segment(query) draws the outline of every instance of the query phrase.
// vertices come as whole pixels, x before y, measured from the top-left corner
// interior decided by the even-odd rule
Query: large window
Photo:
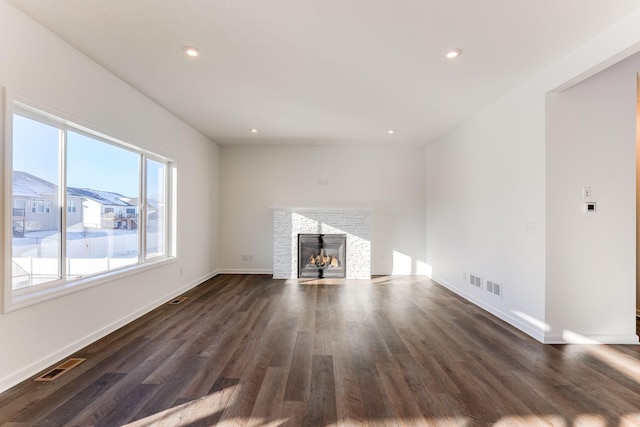
[[[170,162],[160,156],[147,152],[19,105],[14,105],[12,149],[12,206],[11,231],[12,291],[28,295],[31,291],[53,289],[60,284],[66,288],[75,281],[167,256],[169,230],[167,218],[168,182]]]

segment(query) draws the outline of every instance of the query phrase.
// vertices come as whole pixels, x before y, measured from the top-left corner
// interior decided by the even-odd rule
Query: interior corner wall
[[[425,191],[424,148],[408,147],[385,148],[379,147],[301,146],[277,146],[263,147],[249,146],[221,146],[221,185],[220,218],[221,222],[220,257],[221,271],[232,273],[273,273],[273,220],[271,207],[370,208],[373,212],[371,251],[372,274],[421,274],[424,270],[424,233]]]
[[[217,240],[217,203],[219,155],[217,146],[206,138],[4,1],[0,1],[0,86],[7,87],[7,93],[30,101],[34,104],[84,125],[173,159],[177,165],[177,260],[173,262],[25,308],[0,315],[0,392],[32,375],[195,285],[210,276],[217,269],[215,245],[210,242]],[[5,208],[0,214],[1,223],[6,223]],[[7,199],[6,188],[3,184],[2,197]]]
[[[605,140],[596,141],[590,135],[588,153],[579,153],[581,145],[571,140],[565,171],[555,145],[547,144],[546,96],[593,76],[640,50],[640,8],[636,10],[555,62],[427,148],[426,256],[435,279],[459,294],[543,342],[638,342],[634,334],[635,320],[630,317],[630,306],[635,304],[635,282],[630,280],[635,271],[635,222],[634,216],[635,155],[621,139],[629,141],[629,123],[636,120],[625,110],[622,128],[612,129],[611,153],[607,153]],[[563,221],[588,220],[581,215],[581,187],[590,184],[598,194],[596,202],[602,203],[592,225],[582,228],[586,236],[577,236],[576,225],[568,223],[569,232],[563,231]],[[470,273],[481,276],[485,287],[487,278],[504,284],[503,298],[495,298],[488,291],[471,286],[468,279]],[[613,98],[601,93],[604,104],[580,106],[585,110],[604,111],[613,102],[612,108],[620,111],[620,102],[628,106],[629,94],[617,92],[622,98]],[[603,236],[603,228],[611,227],[614,236]],[[585,160],[591,169],[581,166],[578,159]],[[592,247],[600,238],[602,249]],[[604,295],[600,305],[595,302],[599,295]],[[562,113],[552,119],[562,122]],[[585,270],[594,272],[593,276],[584,275]],[[613,176],[602,176],[604,169]],[[582,123],[592,119],[588,113]],[[583,260],[576,254],[588,254]]]
[[[635,329],[636,219],[636,89],[637,73],[640,68],[640,53],[621,62],[558,94],[549,95],[547,101],[547,136],[546,149],[547,185],[547,236],[546,273],[547,287],[546,304],[550,328],[546,337],[546,342],[587,341],[622,343],[638,343]],[[585,213],[585,202],[596,202],[595,213]],[[591,187],[591,197],[583,197],[583,187]]]
[[[539,340],[544,337],[544,144],[544,107],[541,96],[533,97],[525,91],[516,91],[503,98],[427,148],[427,215],[426,224],[427,264],[431,265],[433,279]],[[502,295],[498,296],[488,291],[486,285],[487,280],[501,285]],[[471,284],[471,275],[482,277],[482,287],[477,287]]]

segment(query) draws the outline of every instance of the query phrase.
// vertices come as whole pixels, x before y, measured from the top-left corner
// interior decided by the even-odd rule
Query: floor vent
[[[176,297],[176,298],[169,302],[169,304],[174,305],[180,304],[181,303],[185,301],[185,300],[189,298],[185,296],[179,296],[181,297]]]
[[[53,381],[72,369],[80,364],[86,360],[85,358],[70,358],[64,362],[37,378],[36,377],[35,381],[48,382]]]

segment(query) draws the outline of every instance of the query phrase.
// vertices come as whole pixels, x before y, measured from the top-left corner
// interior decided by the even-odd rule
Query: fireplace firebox
[[[346,234],[298,234],[298,278],[346,278]]]

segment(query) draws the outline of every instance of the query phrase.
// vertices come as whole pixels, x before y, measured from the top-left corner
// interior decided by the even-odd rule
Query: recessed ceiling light
[[[394,134],[395,132],[395,130],[391,129],[386,132],[389,134]]]
[[[454,49],[452,49],[446,52],[446,58],[451,59],[458,57],[462,52],[462,50],[458,48]]]
[[[254,128],[253,127],[250,131],[250,132],[256,134],[254,133],[258,133],[258,130]]]
[[[197,57],[201,55],[201,50],[195,47],[191,46],[184,46],[182,49],[185,54],[191,57]]]

